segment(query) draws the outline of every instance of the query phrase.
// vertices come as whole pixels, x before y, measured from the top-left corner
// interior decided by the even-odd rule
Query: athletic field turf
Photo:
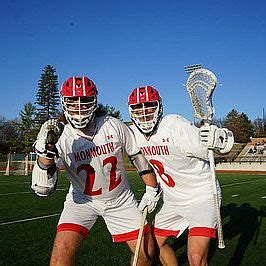
[[[1,173],[0,178],[0,265],[48,265],[57,222],[63,206],[64,199],[68,186],[68,181],[61,175],[59,182],[57,192],[49,197],[45,198],[36,197],[29,189],[30,177],[16,176],[5,176]],[[210,265],[266,265],[266,175],[234,174],[218,174],[220,182],[222,186],[223,198],[222,214],[224,234],[226,248],[222,250],[218,249],[215,241],[212,242],[209,254]],[[112,244],[111,239],[102,219],[98,219],[89,236],[82,246],[77,258],[77,265],[129,265],[129,253],[124,244]],[[186,233],[178,240],[170,238],[169,243],[175,249],[180,265],[188,265],[186,254]],[[139,200],[144,190],[144,186],[134,172],[128,172],[129,178],[132,187]],[[153,220],[153,215],[149,215],[149,222]]]

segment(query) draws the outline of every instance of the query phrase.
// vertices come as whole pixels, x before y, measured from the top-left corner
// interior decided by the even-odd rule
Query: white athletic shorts
[[[159,212],[156,214],[155,219],[153,231],[156,236],[172,236],[179,237],[187,227],[189,230],[189,236],[203,236],[212,238],[216,238],[216,219],[214,206],[213,201],[213,196],[211,195],[209,196],[204,196],[198,197],[196,196],[192,199],[188,200],[178,203],[169,202],[165,202]]]
[[[127,190],[113,201],[101,201],[97,200],[89,201],[86,197],[70,192],[67,194],[63,211],[59,220],[57,228],[57,232],[64,231],[74,231],[79,233],[86,237],[96,221],[98,216],[102,216],[105,222],[114,242],[124,242],[137,239],[138,235],[140,222],[142,214],[137,207],[137,202],[133,194],[130,190]],[[149,226],[147,223],[144,229],[145,234],[149,232]]]

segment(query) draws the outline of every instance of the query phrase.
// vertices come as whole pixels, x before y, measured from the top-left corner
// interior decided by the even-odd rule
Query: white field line
[[[6,225],[18,223],[29,221],[37,220],[42,219],[48,218],[56,216],[59,216],[60,214],[61,213],[58,213],[54,214],[48,215],[36,217],[31,218],[23,219],[12,221],[0,223],[0,227],[2,225]]]
[[[0,180],[0,185],[19,185],[30,184],[31,182],[31,180],[27,181],[29,182],[15,182],[11,183],[13,182],[10,182],[6,181],[8,182],[3,181],[1,182]]]
[[[21,192],[7,193],[0,194],[0,196],[16,195],[21,194],[31,194],[34,192],[32,191],[28,191],[24,192]],[[68,188],[62,189],[59,188],[55,190],[60,191],[68,190]]]
[[[221,187],[228,187],[232,186],[245,184],[250,183],[252,183],[257,182],[262,180],[260,179],[257,180],[247,181],[233,183],[224,185],[221,185]],[[146,190],[144,189],[140,189],[138,190],[137,191],[141,192]]]
[[[239,182],[223,185],[220,187],[227,187],[239,185],[250,183],[252,183],[257,182],[262,180],[260,179],[256,180],[249,181]],[[0,196],[13,195],[21,194],[25,194],[32,193],[31,191],[27,191],[27,192],[6,193],[0,194]],[[67,189],[63,189],[57,188],[57,192],[58,191],[62,190],[60,191],[68,190],[68,187]],[[137,190],[141,192],[145,191],[145,189],[144,189],[140,189],[142,190]]]
[[[3,185],[21,185],[30,183],[30,181],[26,182],[15,182],[3,181],[1,182],[0,180],[0,184]]]
[[[30,191],[26,191],[28,192],[21,192],[7,193],[0,194],[0,196],[12,195],[25,194],[33,193]]]
[[[29,221],[43,219],[55,216],[59,216],[60,215],[58,212],[57,214],[53,214],[49,215],[36,217],[32,218],[17,220],[8,222],[0,223],[0,227],[2,225],[5,225],[17,223]],[[224,185],[220,186],[222,187],[226,187],[238,185],[249,183],[253,183],[261,180],[260,178],[259,180],[255,180],[249,181],[240,182]],[[14,193],[0,194],[0,196],[3,195],[17,194],[26,193],[33,193],[31,192],[21,192],[19,193]],[[67,190],[65,189],[57,189],[60,190]]]
[[[263,180],[261,179],[257,179],[259,180],[255,180],[247,181],[239,182],[223,185],[220,186],[222,187],[227,187],[240,185],[244,184],[253,183]]]

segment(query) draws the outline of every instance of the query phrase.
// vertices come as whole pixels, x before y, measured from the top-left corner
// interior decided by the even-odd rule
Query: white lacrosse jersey
[[[123,154],[133,155],[139,152],[132,133],[127,126],[118,119],[108,116],[96,117],[96,127],[95,134],[92,140],[78,134],[78,131],[69,124],[66,125],[60,139],[56,145],[59,153],[59,158],[56,163],[59,169],[63,167],[66,168],[67,176],[71,183],[70,192],[79,194],[85,196],[89,199],[97,199],[107,201],[111,201],[117,198],[123,191],[130,189],[125,172],[124,165]]]
[[[135,125],[129,126],[134,132],[137,144],[143,154],[153,167],[155,170],[157,179],[163,191],[163,197],[165,202],[180,202],[202,195],[212,194],[212,188],[210,167],[208,159],[208,149],[200,144],[200,138],[199,129],[183,117],[176,115],[167,115],[162,118],[157,129],[156,133],[149,138],[147,138],[139,131]]]

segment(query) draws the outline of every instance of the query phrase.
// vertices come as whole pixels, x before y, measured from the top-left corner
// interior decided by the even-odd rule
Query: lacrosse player
[[[163,108],[161,98],[157,90],[150,86],[134,88],[128,99],[129,110],[130,116],[134,124],[131,127],[134,133],[138,147],[153,167],[156,173],[157,179],[163,192],[162,194],[163,202],[162,207],[155,217],[153,232],[158,246],[160,259],[163,265],[178,265],[174,250],[164,242],[170,236],[179,237],[186,228],[189,228],[187,253],[190,265],[206,265],[209,243],[211,238],[216,238],[216,218],[213,200],[211,176],[210,167],[208,159],[208,149],[212,149],[221,153],[228,153],[232,147],[234,141],[233,134],[227,129],[221,129],[215,126],[204,126],[200,129],[182,117],[174,114],[163,116]]]
[[[31,187],[38,196],[47,196],[55,192],[58,175],[58,169],[64,168],[71,185],[64,204],[64,208],[60,217],[51,257],[51,265],[74,265],[76,252],[94,224],[98,216],[102,216],[105,222],[114,242],[126,242],[133,256],[137,240],[142,214],[138,207],[136,200],[129,186],[124,167],[123,156],[124,152],[129,156],[147,187],[146,192],[142,197],[141,204],[148,207],[150,212],[154,209],[159,198],[157,182],[152,168],[136,146],[133,134],[121,121],[105,114],[101,114],[97,108],[97,90],[95,84],[86,77],[71,77],[63,83],[61,90],[61,98],[62,106],[67,123],[65,125],[55,120],[50,120],[44,123],[38,135],[35,147],[38,158],[33,170]],[[154,250],[153,241],[147,223],[144,228],[144,237],[138,259],[139,265],[150,265]]]

